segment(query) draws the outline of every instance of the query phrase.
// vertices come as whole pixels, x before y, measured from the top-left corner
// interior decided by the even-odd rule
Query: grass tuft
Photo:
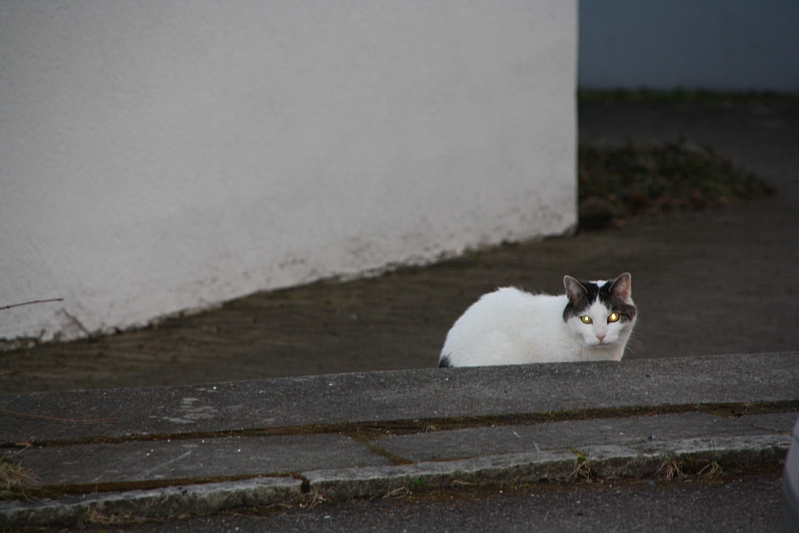
[[[33,499],[29,489],[35,480],[35,478],[31,472],[22,466],[3,458],[0,461],[0,500],[9,499],[23,499],[28,500]]]
[[[656,477],[670,481],[675,478],[683,478],[687,476],[683,469],[683,465],[676,460],[670,459],[662,463],[656,472]]]

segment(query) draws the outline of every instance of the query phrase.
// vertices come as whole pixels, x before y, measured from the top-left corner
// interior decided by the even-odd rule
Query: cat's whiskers
[[[645,345],[636,337],[641,336],[634,330],[629,339],[626,348],[629,354],[637,357],[645,355],[646,352]]]

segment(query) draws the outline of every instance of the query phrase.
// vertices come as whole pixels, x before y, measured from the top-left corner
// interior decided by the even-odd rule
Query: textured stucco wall
[[[668,90],[677,88],[731,91],[773,91],[799,93],[799,0],[579,0],[580,25],[579,86],[588,89],[641,88]]]
[[[399,2],[338,1],[334,2],[192,2],[73,0],[66,2],[5,1],[0,10],[0,305],[40,298],[63,297],[65,301],[0,311],[0,337],[61,335],[66,338],[140,324],[169,313],[206,306],[244,294],[404,263],[423,263],[468,247],[563,232],[575,224],[577,4],[575,0]]]

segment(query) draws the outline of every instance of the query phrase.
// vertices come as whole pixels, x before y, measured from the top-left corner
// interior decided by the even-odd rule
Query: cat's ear
[[[575,302],[584,298],[587,296],[587,289],[578,280],[570,276],[566,275],[563,279],[564,286],[566,290],[566,293],[570,301]]]
[[[630,273],[625,272],[615,280],[611,288],[611,293],[617,297],[624,301],[631,301],[631,277]]]

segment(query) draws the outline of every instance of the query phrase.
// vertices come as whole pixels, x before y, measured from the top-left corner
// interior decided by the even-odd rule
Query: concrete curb
[[[0,502],[0,527],[5,528],[61,525],[68,526],[82,522],[124,522],[142,519],[163,519],[187,514],[204,515],[238,507],[257,507],[276,503],[295,504],[302,500],[304,491],[318,493],[328,501],[355,498],[372,498],[421,489],[454,487],[460,485],[506,485],[545,481],[565,481],[596,476],[604,478],[643,478],[660,476],[664,465],[676,465],[671,475],[680,475],[680,465],[694,465],[696,471],[712,463],[740,466],[775,463],[783,459],[790,444],[790,435],[761,435],[757,436],[687,439],[634,446],[590,446],[574,451],[546,451],[489,456],[450,461],[428,462],[386,467],[368,467],[310,471],[300,474],[304,480],[287,477],[269,478],[260,477],[247,480],[67,497],[61,499],[30,502]]]
[[[426,462],[390,467],[371,467],[313,471],[303,473],[311,491],[317,491],[327,499],[341,499],[383,496],[401,488],[445,488],[462,484],[495,484],[504,485],[566,479],[594,475],[605,478],[623,477],[644,478],[656,475],[659,468],[667,461],[702,463],[702,467],[715,462],[743,466],[774,463],[784,458],[790,444],[790,435],[767,435],[742,437],[689,439],[642,446],[591,446],[572,451],[547,451],[489,456],[442,462]],[[577,471],[582,461],[578,453],[584,457],[588,470]]]
[[[261,477],[247,480],[184,486],[172,486],[161,489],[118,492],[65,497],[57,500],[43,500],[31,502],[0,502],[0,528],[29,527],[42,527],[54,525],[70,526],[85,521],[124,522],[137,519],[160,519],[189,514],[209,514],[231,508],[253,506],[263,506],[275,503],[295,503],[302,497],[301,490],[302,481],[291,477],[267,478]]]

